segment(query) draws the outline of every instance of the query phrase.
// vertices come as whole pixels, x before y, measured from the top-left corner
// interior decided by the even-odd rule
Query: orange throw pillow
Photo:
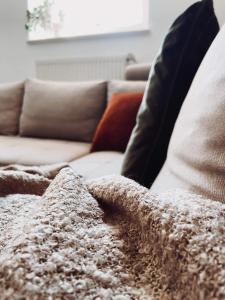
[[[105,111],[102,118],[99,123],[94,136],[91,152],[102,151],[115,151],[124,152],[128,143],[132,130],[136,123],[136,116],[143,97],[143,93],[122,93],[118,94],[113,94]]]

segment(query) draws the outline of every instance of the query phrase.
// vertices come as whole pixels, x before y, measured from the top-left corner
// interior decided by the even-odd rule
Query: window
[[[148,18],[149,14],[148,0],[28,0],[27,21],[26,28],[28,31],[28,36],[29,40],[39,40],[72,37],[85,36],[109,33],[124,32],[146,30],[149,28],[149,22]]]

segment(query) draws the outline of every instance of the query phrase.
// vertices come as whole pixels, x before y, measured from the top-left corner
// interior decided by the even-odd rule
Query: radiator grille
[[[135,61],[134,56],[129,54],[125,56],[103,57],[81,58],[58,59],[54,60],[41,60],[36,62],[36,77],[40,79],[62,81],[74,81],[95,80],[102,79],[106,80],[117,79],[123,79],[126,65],[130,63]]]

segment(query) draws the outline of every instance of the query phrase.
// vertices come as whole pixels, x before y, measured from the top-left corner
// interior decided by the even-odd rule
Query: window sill
[[[142,28],[144,29],[131,30],[127,31],[115,32],[105,33],[101,33],[86,35],[75,36],[67,37],[57,37],[44,39],[30,40],[28,38],[27,43],[27,44],[31,45],[40,44],[53,43],[58,42],[73,41],[78,40],[93,39],[105,37],[111,37],[125,35],[130,35],[148,34],[151,32],[150,28]]]

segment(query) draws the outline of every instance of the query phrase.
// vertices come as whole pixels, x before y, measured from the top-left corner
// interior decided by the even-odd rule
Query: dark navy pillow
[[[151,186],[159,172],[166,158],[169,141],[179,112],[197,70],[207,51],[219,30],[219,25],[215,15],[212,0],[204,0],[194,4],[185,11],[172,25],[164,41],[160,51],[152,65],[148,82],[140,109],[137,118],[137,123],[132,133],[125,155],[122,171],[122,175],[133,179],[147,187]]]

